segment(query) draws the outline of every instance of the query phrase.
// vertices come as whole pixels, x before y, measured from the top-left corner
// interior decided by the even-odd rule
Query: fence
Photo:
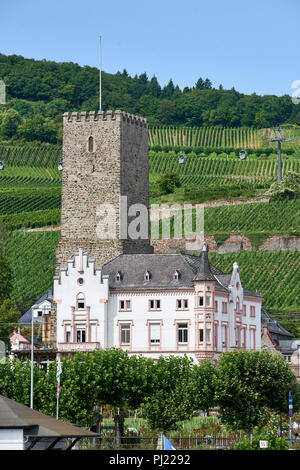
[[[176,436],[178,437],[169,438],[176,450],[215,450],[232,449],[235,444],[239,440],[239,436],[229,437],[231,438],[220,436],[208,436],[199,438],[191,436],[189,437]],[[106,450],[156,450],[158,443],[158,436],[152,437],[133,437],[129,436],[121,437],[118,442],[116,438],[104,436],[98,439],[95,439],[87,445],[91,446],[92,448]]]

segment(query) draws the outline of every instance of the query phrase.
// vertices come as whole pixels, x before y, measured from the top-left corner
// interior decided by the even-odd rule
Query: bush
[[[159,182],[159,187],[162,194],[167,194],[175,192],[175,188],[180,186],[180,182],[179,177],[177,174],[173,173],[166,173],[161,176]]]
[[[285,191],[280,191],[272,196],[270,197],[269,202],[277,202],[295,199],[297,198],[297,194],[295,192],[288,189],[283,190]]]
[[[254,433],[252,437],[253,438],[245,437],[238,442],[235,446],[235,450],[265,450],[260,448],[260,440],[268,441],[268,445],[267,450],[288,450],[289,446],[288,441],[285,437],[278,436],[278,427],[275,423],[270,425],[270,422],[267,426],[262,429],[257,428],[259,427],[254,428]]]

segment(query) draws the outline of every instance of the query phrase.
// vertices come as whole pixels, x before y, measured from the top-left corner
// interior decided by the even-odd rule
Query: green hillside
[[[200,77],[192,87],[179,88],[171,78],[166,86],[162,87],[154,76],[150,78],[144,73],[132,77],[124,70],[115,74],[102,73],[102,101],[104,111],[110,109],[119,109],[146,117],[153,129],[150,138],[151,145],[155,142],[165,142],[174,145],[178,142],[184,146],[189,140],[197,145],[232,146],[234,140],[238,146],[244,143],[251,148],[259,147],[266,136],[258,130],[289,123],[300,125],[300,108],[293,103],[289,95],[280,96],[268,95],[260,96],[256,94],[246,95],[233,89],[224,89],[219,83],[214,84],[208,79],[204,80]],[[53,61],[28,59],[21,56],[0,54],[0,79],[6,83],[6,104],[0,106],[0,138],[8,142],[41,142],[55,144],[62,143],[62,123],[61,116],[63,112],[99,110],[99,71],[96,67],[82,66],[71,62],[57,63]],[[178,130],[171,137],[167,128],[157,130],[157,126],[177,126]],[[199,132],[192,131],[195,126],[200,128]]]

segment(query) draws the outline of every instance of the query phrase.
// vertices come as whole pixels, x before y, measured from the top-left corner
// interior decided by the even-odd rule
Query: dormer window
[[[121,280],[121,273],[119,272],[117,272],[115,276],[115,280],[116,282],[120,282]]]
[[[144,280],[145,282],[150,281],[150,275],[149,271],[146,271],[144,275]]]
[[[179,279],[179,273],[176,269],[173,275],[173,279],[174,281],[178,281]]]

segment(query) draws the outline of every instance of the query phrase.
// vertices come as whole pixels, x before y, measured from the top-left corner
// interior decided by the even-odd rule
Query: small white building
[[[66,450],[70,449],[75,445],[77,441],[83,438],[94,438],[99,436],[97,434],[46,415],[8,398],[0,395],[0,451],[7,450],[48,450],[52,449],[57,450]]]
[[[261,350],[261,312],[262,296],[243,287],[240,277],[238,264],[234,262],[232,274],[225,274],[210,263],[205,245],[200,256],[195,256],[184,254],[123,254],[101,267],[95,267],[95,259],[90,259],[87,252],[80,249],[54,279],[53,299],[57,307],[57,350],[61,353],[72,353],[114,347],[122,348],[132,354],[142,354],[155,359],[162,355],[186,355],[196,360],[209,359],[216,361],[222,352],[240,349]]]

